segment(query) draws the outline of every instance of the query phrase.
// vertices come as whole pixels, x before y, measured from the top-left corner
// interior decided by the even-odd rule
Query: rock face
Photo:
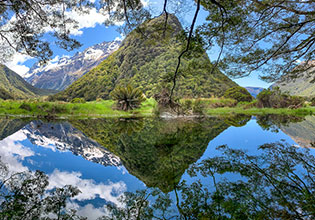
[[[120,159],[105,148],[96,142],[87,137],[83,133],[76,129],[67,122],[57,123],[44,123],[40,121],[32,121],[22,129],[23,132],[34,145],[36,145],[52,149],[54,150],[57,149],[61,151],[71,151],[73,154],[81,156],[87,160],[107,166],[120,166],[121,164]]]
[[[171,79],[178,63],[178,56],[182,52],[185,45],[180,39],[183,29],[178,19],[173,15],[169,15],[168,19],[167,30],[163,33],[165,22],[163,14],[162,16],[146,21],[141,25],[126,36],[119,49],[111,55],[99,65],[90,71],[63,91],[55,96],[55,99],[64,100],[70,100],[74,98],[81,97],[87,100],[94,100],[98,98],[110,99],[110,92],[116,87],[131,84],[135,87],[139,88],[145,93],[147,97],[151,97],[165,88],[171,88],[172,84]],[[213,66],[204,50],[197,48],[200,50],[192,50],[183,57],[177,79],[175,94],[180,97],[194,98],[201,97],[221,96],[229,88],[238,85],[235,83],[217,69],[213,71]]]
[[[63,57],[59,59],[52,61],[46,65],[42,66],[35,64],[25,76],[25,79],[34,86],[38,88],[51,89],[60,91],[65,89],[72,83],[96,66],[105,59],[119,47],[121,41],[116,40],[111,42],[105,42],[98,44],[88,48],[82,52],[78,52],[72,57]]]
[[[34,87],[28,83],[19,75],[4,65],[0,65],[0,98],[3,99],[18,99],[31,98],[43,95],[47,95],[55,93],[54,91],[48,90],[39,89]]]

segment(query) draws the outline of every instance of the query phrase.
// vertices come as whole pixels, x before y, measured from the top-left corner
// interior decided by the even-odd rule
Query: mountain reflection
[[[315,116],[309,116],[301,117],[285,115],[266,115],[257,117],[257,122],[263,129],[270,130],[274,132],[282,131],[293,139],[299,146],[304,147],[310,148],[315,148]]]
[[[0,140],[2,140],[8,136],[16,132],[22,128],[29,123],[29,120],[15,119],[1,118],[0,116]]]
[[[157,187],[164,192],[172,191],[180,180],[183,174],[188,167],[202,156],[207,147],[209,142],[230,126],[225,123],[224,119],[216,118],[201,120],[163,120],[153,119],[131,120],[110,120],[106,119],[88,120],[81,120],[71,121],[71,124],[89,137],[107,148],[121,159],[122,163],[129,172],[145,183],[147,187]]]
[[[49,148],[56,148],[61,151],[71,151],[75,155],[79,155],[88,160],[92,162],[101,164],[105,166],[117,166],[121,165],[118,157],[114,155],[105,148],[93,140],[87,137],[80,131],[76,129],[70,124],[67,122],[55,122],[45,123],[41,121],[32,121],[21,130],[33,144],[36,145]]]

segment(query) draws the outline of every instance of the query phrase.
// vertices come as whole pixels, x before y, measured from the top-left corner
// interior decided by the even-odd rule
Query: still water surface
[[[1,178],[1,196],[3,219],[14,219],[14,215],[21,207],[12,205],[17,193],[13,193],[28,178],[47,178],[48,183],[43,185],[44,191],[40,192],[32,192],[32,196],[39,193],[41,198],[47,197],[47,193],[66,186],[72,186],[81,191],[72,195],[70,199],[65,199],[65,208],[58,206],[61,216],[65,216],[72,209],[77,212],[70,219],[82,216],[88,219],[177,219],[258,219],[315,219],[315,116],[308,116],[304,118],[268,115],[259,117],[237,116],[230,118],[210,118],[194,120],[182,119],[171,120],[155,119],[96,119],[46,122],[40,120],[0,119],[0,154],[2,165]],[[58,219],[58,213],[36,204],[37,210],[43,216]],[[36,214],[32,209],[35,205],[20,212],[24,219],[32,219]],[[18,185],[15,189],[4,181],[16,173],[21,174],[10,183]],[[43,176],[33,176],[36,170],[43,171]],[[22,204],[29,206],[35,200],[29,199]],[[28,189],[35,190],[39,183],[31,182],[35,186]],[[10,215],[8,209],[15,209]]]

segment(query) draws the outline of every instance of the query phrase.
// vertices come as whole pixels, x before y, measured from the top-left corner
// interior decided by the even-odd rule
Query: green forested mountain
[[[166,88],[171,86],[170,79],[176,68],[178,57],[184,46],[178,38],[182,31],[182,27],[176,16],[170,15],[168,19],[167,31],[163,32],[165,20],[163,16],[152,19],[145,22],[127,36],[118,50],[110,56],[98,66],[74,83],[64,91],[54,96],[58,100],[70,100],[76,97],[82,97],[88,100],[94,100],[97,98],[109,99],[111,91],[118,85],[125,85],[129,83],[136,87],[140,87],[147,96],[151,96]],[[189,53],[189,56],[185,56],[181,66],[176,89],[176,95],[183,97],[209,97],[212,95],[221,96],[227,89],[237,85],[217,69],[211,74],[212,66],[208,57],[203,49],[201,52]],[[161,27],[159,32],[157,28]]]
[[[18,99],[29,98],[38,96],[43,95],[48,95],[54,93],[54,91],[38,89],[27,83],[23,78],[13,71],[4,65],[0,65],[0,98],[3,99]]]

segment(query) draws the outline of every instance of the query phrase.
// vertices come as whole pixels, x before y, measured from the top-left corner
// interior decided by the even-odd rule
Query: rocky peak
[[[74,56],[70,57],[70,56],[57,57],[55,58],[45,65],[41,65],[36,62],[25,76],[26,81],[27,81],[37,88],[41,88],[58,90],[62,90],[68,87],[72,83],[96,66],[102,61],[108,57],[113,52],[118,49],[121,42],[120,40],[117,40],[109,42],[103,42],[92,46],[88,48],[81,52],[77,52]]]

